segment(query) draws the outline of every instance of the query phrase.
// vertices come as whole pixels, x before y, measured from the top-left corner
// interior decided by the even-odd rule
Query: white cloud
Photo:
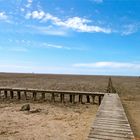
[[[125,25],[123,31],[122,30],[122,35],[129,35],[134,33],[137,32],[137,31],[139,27],[138,25],[134,24],[127,24],[129,25]]]
[[[112,31],[109,29],[103,28],[98,26],[90,25],[87,24],[92,21],[83,18],[77,17],[72,17],[74,18],[69,18],[65,21],[63,21],[55,20],[54,24],[61,26],[62,26],[76,30],[80,32],[98,32],[109,33]]]
[[[8,18],[8,16],[4,13],[6,12],[0,12],[0,20],[7,20]]]
[[[26,7],[29,8],[31,7],[33,0],[27,0],[27,4]]]
[[[124,69],[120,70],[112,69],[101,69],[93,68],[91,69],[87,68],[85,69],[81,67],[80,68],[69,66],[71,65],[55,66],[51,65],[51,66],[47,64],[47,61],[45,65],[45,66],[40,64],[38,61],[30,62],[21,62],[23,61],[15,62],[12,61],[10,63],[9,60],[6,62],[1,61],[0,64],[0,71],[7,72],[20,72],[25,73],[23,72],[32,73],[32,72],[39,73],[52,73],[57,74],[55,73],[62,74],[84,74],[97,75],[124,75],[139,76],[140,72],[139,70],[133,69],[135,70],[130,69],[128,70]]]
[[[45,15],[46,14],[42,11],[38,12],[39,11],[33,11],[32,14],[32,18],[37,19],[42,19]]]
[[[31,29],[29,30],[33,29],[35,34],[36,33],[47,35],[52,35],[63,36],[67,36],[67,31],[63,29],[51,26],[40,26],[28,25],[27,27]]]
[[[26,52],[31,48],[35,48],[50,49],[48,48],[61,49],[70,50],[73,48],[62,46],[64,45],[59,45],[54,43],[44,42],[31,41],[27,40],[22,40],[24,39],[20,40],[16,39],[17,40],[8,39],[8,41],[13,43],[17,45],[16,46],[19,45],[21,46],[19,47],[14,47],[14,46],[5,48],[4,49],[8,51],[22,52]]]
[[[42,43],[41,45],[42,47],[51,48],[55,48],[60,49],[65,48],[61,45],[58,45],[46,43]]]
[[[93,63],[80,63],[72,65],[75,67],[79,67],[92,68],[104,68],[119,69],[139,69],[140,71],[140,63],[130,63],[116,62],[97,62]]]
[[[60,27],[66,28],[68,29],[72,29],[79,32],[97,32],[110,33],[112,32],[111,29],[97,26],[93,25],[91,25],[91,21],[87,19],[79,17],[75,17],[69,18],[65,20],[63,20],[57,17],[50,14],[51,13],[46,13],[43,11],[32,11],[34,12],[27,13],[25,17],[25,18],[30,19],[30,18],[35,19],[41,20],[42,22],[46,22],[51,21],[53,25]]]

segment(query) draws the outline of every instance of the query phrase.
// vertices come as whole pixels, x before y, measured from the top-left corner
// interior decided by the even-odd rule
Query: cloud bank
[[[72,65],[75,67],[92,68],[104,68],[119,69],[139,69],[140,71],[140,63],[130,63],[116,62],[96,62],[94,63],[80,63]]]
[[[49,13],[45,13],[44,11],[31,11],[33,12],[28,12],[25,16],[26,19],[30,19],[39,20],[41,22],[46,22],[50,21],[53,25],[61,27],[64,27],[68,29],[72,29],[78,32],[98,32],[107,33],[107,34],[112,32],[111,29],[98,26],[92,25],[91,24],[91,20],[86,19],[84,18],[78,17],[74,17],[68,18],[64,20],[61,19]]]

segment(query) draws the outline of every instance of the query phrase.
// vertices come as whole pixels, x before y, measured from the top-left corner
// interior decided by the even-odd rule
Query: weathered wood
[[[79,102],[82,103],[83,101],[82,102],[83,96],[81,95],[79,95]]]
[[[8,91],[6,90],[5,89],[4,94],[5,99],[7,99],[8,95]]]
[[[34,90],[33,95],[33,100],[36,101],[36,98],[37,94]]]
[[[61,100],[64,100],[63,94],[64,95],[69,95],[70,97],[70,102],[73,102],[74,104],[75,100],[75,96],[78,95],[79,95],[79,102],[82,103],[84,102],[82,102],[83,100],[83,95],[87,97],[87,101],[89,104],[90,100],[90,96],[104,96],[105,93],[99,92],[93,92],[77,91],[72,91],[56,90],[51,90],[33,89],[17,88],[8,88],[0,87],[0,91],[1,90],[5,92],[6,91],[10,91],[10,97],[13,98],[13,92],[17,92],[18,99],[20,99],[20,94],[18,93],[24,92],[25,98],[27,101],[27,93],[32,93],[33,95],[33,99],[36,100],[37,98],[37,93],[40,93],[38,94],[42,93],[42,98],[45,98],[45,95],[43,94],[47,93],[52,94],[51,100],[54,101],[55,101],[54,93],[60,94],[61,102],[65,102]],[[63,97],[63,99],[61,98],[62,97]],[[62,93],[62,96],[61,95]],[[99,101],[100,103],[100,100]]]
[[[42,96],[43,101],[45,98],[45,93],[43,91]]]
[[[72,95],[72,103],[75,103],[75,95]]]
[[[86,95],[87,101],[87,103],[90,103],[90,99],[89,95]]]
[[[98,97],[99,99],[99,106],[101,104],[102,96],[99,95]]]
[[[122,105],[119,97],[118,94],[105,94],[104,98],[103,99],[96,115],[95,121],[91,127],[90,132],[88,138],[88,140],[100,140],[98,139],[107,140],[133,140],[134,138],[134,136],[129,123],[126,116]],[[101,95],[100,98],[102,98]]]
[[[60,94],[60,97],[61,103],[64,103],[64,94]]]
[[[50,90],[38,89],[34,89],[20,88],[14,88],[0,87],[0,91],[1,90],[5,91],[3,90],[11,91],[11,90],[15,91],[19,91],[24,92],[22,91],[31,92],[43,93],[41,92],[50,93],[54,93],[63,94],[67,94],[82,95],[87,95],[85,94],[90,95],[98,95],[96,96],[100,95],[104,95],[106,93],[100,92],[93,92],[79,91],[74,91],[60,90]]]
[[[14,97],[14,93],[11,89],[10,94],[10,98],[13,99]]]
[[[92,95],[92,102],[94,105],[95,101],[95,95]]]
[[[22,91],[24,92],[25,100],[28,100],[27,96],[27,92],[26,91]]]
[[[21,99],[21,95],[20,91],[17,91],[17,96],[19,101]]]
[[[71,93],[69,96],[70,96],[70,103],[71,101],[71,104],[73,99]]]
[[[52,93],[51,100],[53,102],[55,102],[55,95],[56,94]]]

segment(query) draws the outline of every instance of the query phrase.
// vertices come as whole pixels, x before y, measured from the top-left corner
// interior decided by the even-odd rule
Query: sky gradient
[[[0,0],[0,72],[4,72],[43,73],[72,74],[110,75],[121,75],[140,76],[140,0],[7,0]]]

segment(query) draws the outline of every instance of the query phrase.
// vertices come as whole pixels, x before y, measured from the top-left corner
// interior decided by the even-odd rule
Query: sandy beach
[[[30,103],[31,109],[31,111],[37,109],[41,110],[39,111],[41,112],[33,113],[26,111],[20,111],[21,106],[26,103],[2,103],[4,104],[0,104],[0,139],[3,140],[77,140],[85,140],[89,132],[90,127],[95,117],[98,106],[96,105],[76,105],[68,104],[64,105],[57,103],[58,104],[40,103]]]

